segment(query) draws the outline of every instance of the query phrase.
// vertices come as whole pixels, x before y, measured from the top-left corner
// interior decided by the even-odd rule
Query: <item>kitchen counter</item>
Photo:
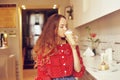
[[[101,71],[98,69],[98,65],[99,66],[101,62],[100,63],[101,59],[100,61],[100,56],[98,55],[96,56],[92,56],[94,57],[88,56],[84,56],[83,58],[84,64],[85,66],[87,71],[97,80],[119,80],[120,78],[120,74],[119,76],[120,72],[120,62],[118,65],[114,60],[109,67],[109,69],[107,70]]]

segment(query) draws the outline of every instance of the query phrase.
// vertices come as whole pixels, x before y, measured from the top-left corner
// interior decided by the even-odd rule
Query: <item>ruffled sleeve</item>
[[[82,77],[83,76],[85,71],[85,67],[83,63],[82,57],[80,56],[79,47],[80,46],[76,46],[77,53],[79,57],[81,66],[81,71],[79,72],[73,71],[73,76],[78,77]]]

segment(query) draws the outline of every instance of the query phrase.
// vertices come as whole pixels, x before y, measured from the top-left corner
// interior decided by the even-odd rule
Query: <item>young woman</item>
[[[80,56],[79,49],[77,45],[73,45],[72,46],[71,41],[67,41],[65,34],[65,33],[67,30],[67,26],[66,19],[63,15],[55,14],[51,16],[50,16],[47,21],[43,28],[44,28],[42,32],[42,33],[37,41],[36,45],[34,46],[34,50],[36,54],[37,52],[37,65],[38,71],[37,76],[35,80],[75,80],[75,77],[80,77],[84,74],[85,68],[83,64],[82,58]]]

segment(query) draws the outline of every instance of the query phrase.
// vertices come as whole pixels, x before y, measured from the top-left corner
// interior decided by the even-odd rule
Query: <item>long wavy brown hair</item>
[[[47,21],[43,27],[43,29],[42,33],[38,39],[35,46],[34,45],[34,49],[35,53],[39,54],[43,54],[45,56],[49,54],[49,52],[59,44],[59,41],[62,39],[58,36],[57,31],[59,26],[59,22],[61,18],[65,18],[66,19],[63,15],[57,14],[53,14],[53,15],[49,17]]]

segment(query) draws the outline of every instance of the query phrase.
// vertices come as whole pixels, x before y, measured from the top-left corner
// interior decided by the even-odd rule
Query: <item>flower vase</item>
[[[94,47],[92,50],[95,56],[96,56],[96,49]]]
[[[91,46],[92,44],[92,51],[93,51],[95,55],[97,55],[97,51],[96,50],[99,45],[99,42],[92,42]]]

